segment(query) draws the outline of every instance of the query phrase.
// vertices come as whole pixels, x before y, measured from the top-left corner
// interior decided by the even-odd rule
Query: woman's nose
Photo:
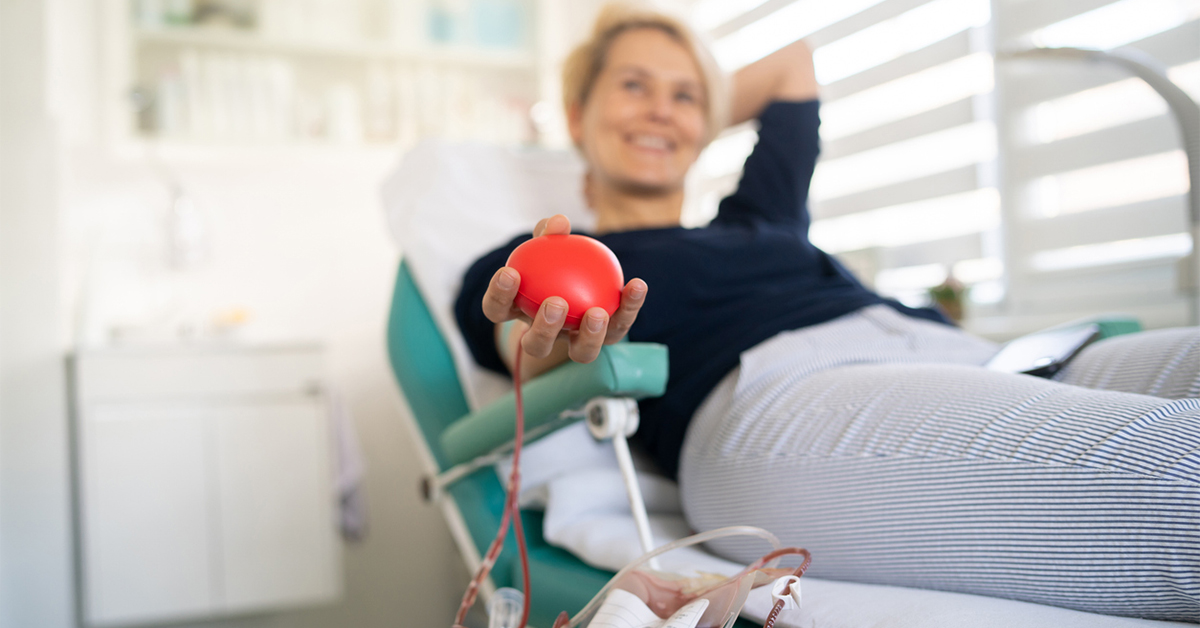
[[[669,92],[658,91],[653,94],[649,104],[650,115],[653,119],[665,121],[672,118],[674,110],[674,102]]]

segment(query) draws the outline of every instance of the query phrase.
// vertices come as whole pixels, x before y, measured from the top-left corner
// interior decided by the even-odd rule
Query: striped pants
[[[806,546],[814,555],[811,574],[822,578],[962,592],[1024,600],[1100,613],[1200,623],[1200,329],[1162,330],[1104,340],[1083,351],[1055,381],[979,369],[997,347],[954,329],[905,317],[878,305],[818,326],[778,335],[743,354],[740,366],[722,381],[697,412],[688,431],[681,460],[680,481],[685,515],[697,531],[744,523],[772,530],[788,545]],[[745,562],[764,553],[761,546],[734,540],[710,548],[727,558]]]

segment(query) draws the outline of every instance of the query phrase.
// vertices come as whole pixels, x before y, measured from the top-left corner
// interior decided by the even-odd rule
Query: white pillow
[[[573,152],[532,149],[510,149],[480,144],[426,140],[407,153],[396,171],[383,184],[383,200],[393,235],[434,318],[449,346],[470,408],[478,409],[511,389],[509,381],[476,365],[457,326],[453,311],[463,274],[475,260],[519,234],[530,232],[539,219],[560,213],[569,217],[575,230],[590,230],[596,221],[584,202],[582,191],[584,164]]]

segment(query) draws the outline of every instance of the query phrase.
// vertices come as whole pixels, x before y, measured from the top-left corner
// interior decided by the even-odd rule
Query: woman
[[[630,280],[612,320],[599,307],[588,311],[578,332],[564,332],[565,300],[547,298],[532,321],[512,305],[521,276],[503,263],[525,235],[482,258],[467,272],[455,313],[478,362],[504,373],[523,350],[523,376],[530,377],[566,360],[592,361],[602,345],[624,338],[664,343],[670,348],[670,379],[664,397],[643,401],[639,445],[680,482],[686,516],[697,530],[733,524],[759,525],[814,553],[814,576],[1002,596],[1114,614],[1200,622],[1200,399],[1200,332],[1173,329],[1099,343],[1075,360],[1062,378],[1073,385],[978,369],[997,349],[946,324],[932,311],[910,309],[878,297],[808,241],[807,193],[818,151],[817,87],[808,50],[798,42],[736,73],[728,118],[733,124],[757,117],[761,134],[736,193],[722,201],[717,216],[706,229],[680,228],[684,176],[702,149],[724,125],[724,84],[710,57],[684,25],[654,12],[609,6],[598,19],[592,38],[571,55],[564,70],[564,98],[571,136],[589,166],[585,189],[598,221],[595,236],[614,250]],[[570,232],[566,218],[559,215],[539,222],[532,236]],[[759,548],[717,544],[716,551],[744,562]]]

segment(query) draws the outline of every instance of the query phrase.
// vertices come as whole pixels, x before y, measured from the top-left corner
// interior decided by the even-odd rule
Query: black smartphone
[[[985,364],[985,368],[1003,372],[1027,374],[1042,377],[1050,377],[1057,372],[1086,346],[1098,338],[1101,329],[1095,324],[1046,330],[1015,339],[1004,345],[1001,350]]]

